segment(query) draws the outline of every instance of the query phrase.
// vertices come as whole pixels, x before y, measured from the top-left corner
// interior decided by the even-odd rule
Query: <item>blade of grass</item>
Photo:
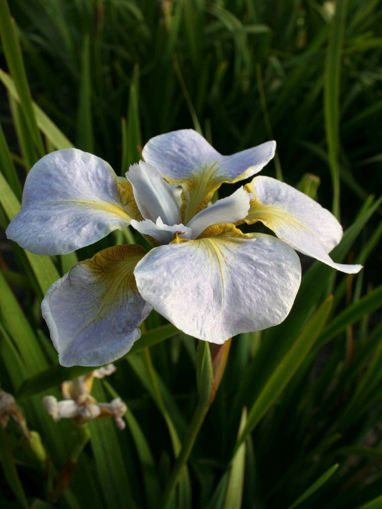
[[[60,277],[58,272],[50,258],[33,254],[25,250],[24,252],[31,268],[35,276],[42,294],[43,296],[53,282]],[[0,203],[4,210],[9,221],[20,211],[20,205],[12,190],[6,181],[2,174],[0,174]]]
[[[9,95],[9,102],[13,120],[13,124],[15,129],[19,145],[21,149],[23,166],[25,167],[25,171],[28,172],[29,170],[37,160],[38,156],[34,146],[33,141],[30,135],[26,124],[24,115],[20,104],[15,101],[12,96]]]
[[[179,437],[179,429],[184,427],[179,424],[181,416],[177,407],[173,400],[172,395],[166,391],[163,383],[154,368],[149,350],[147,349],[139,356],[127,356],[126,359],[143,384],[150,393],[153,399],[162,415],[167,427],[175,456],[178,455],[181,450],[182,443]],[[188,508],[191,502],[191,488],[188,470],[186,466],[180,473],[178,495],[178,503],[180,507]]]
[[[71,380],[87,373],[95,369],[94,367],[86,367],[76,366],[69,368],[65,368],[58,365],[44,370],[34,376],[29,378],[27,383],[23,384],[20,388],[17,395],[18,399],[24,399],[44,391],[52,387],[60,385],[64,380]],[[168,324],[146,332],[141,336],[140,340],[136,343],[128,354],[129,357],[132,353],[142,352],[145,349],[169,338],[173,336],[177,329],[170,324]],[[142,346],[138,345],[142,342]],[[121,362],[116,360],[116,363]]]
[[[249,411],[247,423],[235,447],[235,452],[246,438],[253,430],[275,401],[280,395],[290,380],[296,372],[310,351],[319,336],[319,334],[327,319],[332,305],[332,297],[330,296],[324,302],[303,329],[290,349],[268,379],[260,394],[252,406]]]
[[[296,501],[291,504],[287,509],[293,509],[298,506],[313,494],[324,484],[328,481],[331,476],[335,473],[339,466],[339,463],[332,466],[321,476],[305,491],[296,500]]]
[[[265,93],[264,94],[264,89],[262,73],[261,65],[257,63],[256,67],[256,71],[257,85],[259,95],[260,103],[262,111],[264,124],[266,128],[267,134],[270,139],[274,139],[272,127],[268,111]],[[283,180],[281,164],[278,155],[276,151],[274,161],[276,174],[276,178],[281,181]]]
[[[2,39],[3,48],[9,69],[12,76],[21,101],[22,108],[30,135],[40,155],[43,155],[44,151],[41,135],[38,129],[33,109],[31,95],[25,71],[20,47],[17,36],[15,23],[11,16],[7,0],[0,1],[0,32]]]
[[[46,368],[47,364],[46,359],[41,350],[37,339],[29,323],[19,305],[16,299],[1,273],[0,276],[0,316],[5,328],[11,337],[20,353],[29,374],[35,374],[38,370]]]
[[[326,328],[322,332],[318,341],[318,345],[320,346],[334,337],[344,330],[350,325],[360,320],[364,315],[368,314],[382,306],[382,285],[377,288],[345,310],[334,318]]]
[[[121,173],[123,176],[128,169],[130,165],[140,160],[141,156],[139,149],[142,145],[140,124],[139,107],[139,67],[135,65],[132,82],[130,86],[128,107],[127,114],[127,122],[122,118],[122,156]]]
[[[160,487],[157,475],[157,468],[148,443],[138,422],[128,407],[126,406],[125,418],[131,434],[133,438],[141,464],[142,471],[145,487],[145,493],[149,508],[156,509],[158,498],[160,495]],[[111,384],[104,380],[103,384],[112,397],[116,398],[120,396],[118,394],[111,385]]]
[[[166,509],[170,503],[172,494],[181,476],[181,474],[187,462],[201,427],[203,423],[211,403],[211,399],[213,383],[213,371],[209,345],[205,341],[200,341],[198,346],[196,368],[196,372],[198,392],[198,403],[184,438],[181,449],[177,457],[166,486],[165,487],[162,502],[163,509]]]
[[[382,496],[378,496],[380,497],[377,497],[372,500],[364,505],[362,505],[361,509],[380,509],[382,506]]]
[[[344,31],[346,11],[346,0],[338,0],[335,4],[335,13],[332,20],[326,59],[324,87],[324,102],[325,124],[326,136],[328,148],[329,166],[331,171],[333,191],[333,204],[332,209],[335,216],[339,217],[340,209],[340,169],[338,161],[339,141],[339,105],[340,83],[341,59]]]
[[[94,142],[92,116],[91,103],[92,91],[90,67],[90,40],[88,35],[85,35],[83,42],[82,54],[81,63],[82,61],[81,74],[77,120],[77,146],[82,149],[88,152],[94,152]]]
[[[39,128],[56,149],[71,148],[73,145],[66,137],[39,107],[33,102],[32,104],[37,123]],[[0,79],[11,95],[17,102],[20,102],[20,98],[12,78],[6,73],[0,69]]]
[[[244,441],[237,450],[236,454],[232,462],[230,469],[224,505],[224,509],[241,509],[242,505],[243,492],[246,449],[246,444]],[[239,437],[245,428],[247,416],[247,411],[244,406],[242,413],[239,429]]]
[[[136,504],[132,498],[130,482],[128,476],[116,430],[113,422],[109,418],[91,422],[90,421],[89,426],[91,437],[90,441],[95,459],[95,463],[98,474],[98,478],[102,487],[107,507],[122,507],[137,508]],[[106,397],[100,382],[95,380],[93,391],[94,396],[97,401],[105,401]]]
[[[27,377],[25,366],[21,357],[9,335],[0,322],[0,348],[1,358],[4,362],[4,369],[7,373],[12,385],[13,392],[17,390]]]
[[[4,476],[7,481],[9,486],[16,498],[16,499],[22,508],[27,509],[29,507],[15,464],[10,445],[10,441],[4,428],[0,424],[0,459],[3,469]]]
[[[21,198],[21,187],[14,164],[13,163],[6,139],[5,138],[3,130],[0,123],[0,170],[6,178],[16,197],[19,199]]]

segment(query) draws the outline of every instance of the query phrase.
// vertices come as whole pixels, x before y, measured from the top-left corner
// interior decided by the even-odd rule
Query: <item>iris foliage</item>
[[[192,508],[318,508],[379,507],[382,489],[381,456],[382,327],[378,321],[382,292],[375,279],[379,267],[377,246],[382,232],[378,194],[380,164],[382,44],[378,31],[382,15],[378,0],[339,0],[335,3],[310,0],[162,1],[104,0],[14,0],[10,2],[0,1],[1,68],[0,193],[0,225],[4,231],[20,208],[21,190],[26,173],[44,153],[73,146],[102,156],[122,175],[140,158],[139,148],[153,135],[189,126],[202,133],[221,153],[230,154],[275,137],[279,151],[265,172],[298,187],[335,212],[345,227],[344,239],[332,254],[337,262],[365,264],[364,270],[357,276],[341,274],[319,263],[306,262],[301,287],[291,313],[283,323],[264,332],[241,334],[220,350],[182,334],[154,312],[145,322],[142,337],[117,365],[117,371],[108,378],[94,380],[91,394],[98,402],[120,398],[126,403],[126,430],[117,430],[110,418],[84,423],[72,420],[53,422],[41,403],[46,394],[59,398],[59,384],[88,373],[92,368],[60,368],[40,312],[40,302],[48,287],[76,263],[111,245],[135,242],[131,231],[117,232],[75,254],[48,257],[35,255],[3,239],[0,270],[0,385],[14,398],[26,421],[14,409],[13,420],[0,419],[0,507],[81,507]]]

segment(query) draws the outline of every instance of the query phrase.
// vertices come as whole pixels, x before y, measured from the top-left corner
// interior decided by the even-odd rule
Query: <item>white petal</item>
[[[147,235],[152,237],[162,244],[166,244],[172,241],[176,232],[183,237],[191,237],[192,233],[192,229],[182,224],[168,225],[164,224],[161,218],[157,218],[156,222],[149,220],[140,221],[132,220],[131,222],[131,226],[144,235]]]
[[[217,151],[198,133],[191,129],[185,129],[159,135],[151,139],[143,148],[143,157],[149,163],[154,165],[165,175],[175,180],[185,180],[216,163],[216,174],[221,181],[233,181],[239,178],[247,178],[261,170],[274,156],[276,143],[271,141],[229,156],[224,156]]]
[[[144,147],[142,153],[145,161],[155,166],[165,175],[175,180],[184,180],[190,177],[194,170],[206,166],[210,166],[222,157],[200,134],[191,129],[183,129],[156,136],[148,141]]]
[[[188,241],[159,247],[152,250],[138,263],[134,272],[139,292],[155,309],[181,330],[197,338],[216,343],[222,343],[227,339],[239,333],[263,329],[280,323],[288,314],[295,298],[301,280],[301,268],[297,254],[284,243],[271,236],[259,234],[251,237],[238,237],[225,235]]]
[[[183,184],[185,194],[184,221],[187,222],[208,204],[214,192],[225,182],[235,182],[247,178],[256,173],[274,156],[275,142],[268,142],[256,147],[248,149],[230,156],[224,156],[218,152],[199,134],[195,130],[187,129],[168,133],[154,137],[143,147],[143,156],[147,162],[157,167],[162,174],[173,183]]]
[[[107,235],[110,231],[127,226],[130,218],[122,204],[117,177],[109,164],[94,155],[75,149],[65,149],[48,154],[35,164],[28,175],[24,188],[21,212],[14,217],[7,230],[7,236],[25,248],[37,254],[65,254],[93,243]]]
[[[172,225],[180,222],[181,219],[179,206],[176,197],[176,191],[175,186],[168,184],[161,176],[158,170],[153,166],[143,162],[131,166],[126,174],[126,178],[130,181],[133,187],[134,196],[140,211],[145,219],[150,219],[154,221],[159,217],[166,223]]]
[[[195,239],[209,226],[216,224],[227,223],[234,223],[246,217],[249,207],[250,199],[248,194],[242,187],[228,197],[221,199],[195,215],[187,225],[188,227],[192,228],[192,238]]]
[[[146,253],[140,246],[130,245],[105,249],[90,259],[78,264],[68,273],[50,287],[42,303],[42,312],[50,331],[52,341],[59,354],[60,363],[64,366],[80,365],[85,366],[97,366],[111,362],[128,352],[133,344],[141,335],[138,327],[152,309],[137,292],[133,271],[136,264]]]
[[[270,141],[234,154],[229,156],[223,156],[219,163],[218,175],[223,177],[227,181],[239,181],[250,177],[257,173],[274,157],[276,146],[276,141]]]
[[[259,220],[276,233],[276,235],[297,250],[305,254],[313,257],[332,267],[347,273],[355,273],[362,269],[362,265],[348,265],[335,263],[327,253],[338,244],[342,237],[342,228],[338,221],[331,213],[309,197],[301,192],[286,184],[269,177],[258,176],[252,180],[252,187],[255,200],[252,201],[247,221],[252,222]]]

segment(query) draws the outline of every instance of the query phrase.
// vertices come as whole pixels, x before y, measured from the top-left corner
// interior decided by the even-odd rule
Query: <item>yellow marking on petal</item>
[[[228,265],[228,261],[223,249],[229,247],[232,249],[236,249],[240,241],[247,237],[247,236],[230,224],[219,224],[211,227],[210,234],[214,228],[216,236],[205,237],[189,241],[198,245],[206,250],[210,265],[218,268],[220,277],[221,301],[222,307],[224,303],[226,273]]]
[[[96,314],[96,319],[100,317],[112,307],[119,304],[125,298],[127,294],[137,292],[134,270],[138,262],[145,256],[146,252],[142,246],[136,245],[121,245],[102,250],[91,258],[82,262],[96,277],[99,281],[98,282],[104,289],[104,293],[102,296],[102,305]]]
[[[94,209],[98,209],[112,214],[122,218],[126,220],[130,220],[131,218],[123,208],[119,206],[109,202],[103,201],[102,202],[87,200],[60,200],[60,203],[64,202],[68,202],[77,205],[82,205],[88,208]]]
[[[132,185],[126,178],[120,177],[118,180],[118,188],[120,196],[121,202],[131,219],[139,220],[143,220],[142,214],[140,212],[135,199]]]
[[[198,238],[203,239],[201,238],[217,237],[226,236],[241,237],[245,238],[246,235],[234,225],[230,223],[223,223],[212,225],[206,228],[201,234]]]
[[[234,179],[232,180],[225,180],[226,183],[236,183],[240,181],[244,180],[252,175],[252,168],[256,165],[251,165],[253,166],[249,166],[244,172]]]
[[[286,211],[279,207],[260,203],[257,199],[255,199],[250,201],[250,208],[247,216],[244,221],[248,224],[252,224],[258,221],[260,221],[266,226],[272,230],[278,229],[277,227],[287,223],[296,228],[307,230],[302,224]]]
[[[253,181],[244,185],[244,189],[247,193],[251,194],[249,193],[254,193],[253,185]]]
[[[186,242],[195,242],[202,239],[206,239],[216,237],[237,237],[246,238],[249,234],[245,234],[233,224],[229,223],[219,223],[208,227],[201,233],[197,239],[189,239],[181,237],[177,232],[174,237],[170,244],[178,244]]]
[[[181,208],[182,220],[186,223],[190,221],[192,217],[207,206],[213,195],[223,182],[223,181],[220,177],[216,175],[217,171],[217,162],[207,167],[200,167],[195,169],[190,177],[186,179],[174,179],[166,177],[166,179],[170,184],[181,185],[183,186],[183,197],[182,195],[183,204]]]
[[[220,278],[220,283],[221,293],[222,299],[221,298],[222,305],[224,302],[225,288],[224,284],[225,278],[225,271],[227,266],[226,259],[222,252],[216,244],[216,241],[212,238],[206,238],[202,240],[202,241],[207,251],[208,257],[211,265],[217,265],[219,270]]]
[[[186,224],[199,212],[205,208],[211,200],[214,194],[223,183],[234,183],[244,179],[250,175],[252,166],[248,168],[234,180],[230,180],[227,175],[219,174],[218,161],[209,166],[196,168],[190,177],[183,180],[164,177],[168,183],[183,186],[182,202],[181,213],[182,221]],[[253,192],[251,190],[247,192]]]
[[[183,243],[189,241],[189,239],[187,239],[180,237],[178,232],[176,232],[174,238],[170,243],[170,244],[175,243],[173,244],[178,244]]]

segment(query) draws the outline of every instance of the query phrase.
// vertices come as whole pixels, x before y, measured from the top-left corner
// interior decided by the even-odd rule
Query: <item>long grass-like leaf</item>
[[[244,441],[237,450],[237,451],[231,465],[229,475],[226,493],[225,496],[224,509],[240,509],[242,506],[245,461],[246,451],[246,445]],[[244,407],[239,428],[239,437],[245,428],[247,416],[247,411]]]
[[[5,328],[13,340],[23,359],[29,375],[33,375],[38,371],[47,367],[46,359],[41,350],[38,341],[31,328],[17,301],[3,277],[0,273],[0,316]]]
[[[25,250],[25,254],[36,278],[42,294],[46,292],[52,283],[59,278],[59,274],[50,258],[37,255]],[[18,211],[19,213],[20,205],[2,174],[0,174],[0,203],[6,214],[9,222]]]
[[[67,138],[38,106],[33,102],[32,104],[38,127],[44,134],[53,146],[57,149],[71,148],[73,145]],[[17,102],[20,102],[20,98],[12,78],[6,73],[0,69],[0,79],[11,95]]]
[[[306,490],[302,494],[298,499],[289,506],[288,509],[293,509],[299,506],[303,502],[307,499],[327,482],[331,476],[335,473],[339,466],[339,463],[332,466],[321,476]]]
[[[157,508],[158,498],[160,495],[160,487],[157,472],[157,468],[149,445],[138,422],[128,407],[126,409],[125,418],[131,434],[136,445],[138,456],[140,460],[145,487],[145,495],[149,508],[153,509]],[[113,398],[117,398],[118,394],[108,382],[104,381],[104,386]]]
[[[323,326],[329,314],[332,303],[332,297],[328,297],[309,321],[300,334],[291,348],[271,375],[257,399],[249,410],[247,423],[236,445],[236,449],[241,445],[246,438],[253,430],[281,393],[289,381],[298,369],[316,341]]]
[[[21,386],[18,392],[18,398],[23,399],[34,395],[61,384],[65,380],[71,380],[94,370],[94,367],[85,367],[77,366],[66,368],[59,366],[54,366],[39,373],[33,377],[29,378],[28,382]],[[177,329],[170,324],[148,331],[143,334],[138,342],[137,341],[128,355],[139,352],[173,336]]]
[[[13,77],[18,94],[21,99],[22,108],[31,138],[32,138],[40,154],[43,155],[44,150],[42,140],[37,125],[33,109],[31,95],[24,67],[21,50],[19,44],[16,31],[15,23],[11,16],[7,2],[7,0],[0,1],[0,30],[4,51],[11,74]]]
[[[368,314],[382,306],[382,285],[381,285],[338,315],[335,319],[331,321],[329,325],[323,330],[319,340],[319,344],[323,344],[331,339],[342,331],[348,326],[360,320],[363,316]]]
[[[4,428],[0,424],[0,461],[2,465],[3,469],[4,476],[7,481],[9,486],[14,494],[18,502],[22,508],[27,509],[29,507],[25,493],[16,468],[15,462],[13,458],[8,436]]]
[[[21,197],[21,188],[20,183],[15,167],[11,158],[11,155],[2,128],[0,124],[0,170],[4,175],[13,191],[18,199],[22,198]]]
[[[92,102],[92,91],[90,65],[90,41],[89,36],[85,36],[83,41],[82,56],[81,62],[82,62],[78,109],[77,118],[77,144],[79,148],[89,152],[94,152],[94,141],[92,119],[92,110],[91,106]]]
[[[380,496],[375,498],[366,504],[362,505],[361,509],[380,509],[382,506],[382,496]]]
[[[139,71],[137,65],[134,69],[132,82],[130,86],[128,107],[127,114],[127,120],[122,119],[122,157],[121,172],[123,176],[131,164],[139,161],[141,157],[140,148],[142,144],[141,135],[139,105]]]
[[[331,23],[331,29],[330,33],[325,72],[324,93],[325,128],[328,147],[329,163],[332,178],[333,192],[333,212],[338,218],[340,210],[340,169],[338,161],[339,135],[339,104],[340,82],[341,56],[343,41],[344,29],[346,10],[346,0],[338,0],[335,4],[335,13]]]
[[[126,506],[133,509],[137,509],[137,506],[132,497],[130,481],[123,458],[117,435],[117,431],[113,423],[109,420],[104,419],[89,424],[91,439],[90,443],[92,448],[99,480],[103,490],[106,506],[111,507],[121,507]],[[93,390],[93,394],[98,401],[105,401],[106,398],[105,393],[100,383],[96,379]]]

